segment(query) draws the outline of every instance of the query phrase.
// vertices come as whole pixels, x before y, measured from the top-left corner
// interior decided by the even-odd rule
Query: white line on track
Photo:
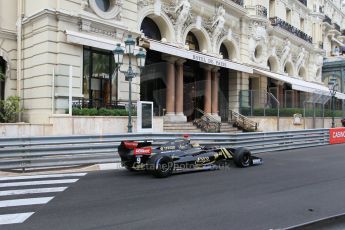
[[[37,179],[52,178],[69,177],[81,177],[86,175],[88,173],[70,173],[68,174],[51,174],[41,175],[23,176],[14,176],[2,177],[1,176],[0,181],[13,180],[18,180],[33,179]]]
[[[0,215],[0,225],[13,224],[22,223],[31,216],[35,212],[28,212],[30,213],[26,213],[8,214]]]
[[[28,194],[48,193],[50,193],[61,192],[68,188],[66,187],[53,187],[51,188],[42,188],[30,189],[14,190],[0,191],[0,196],[21,195]]]
[[[20,199],[6,200],[0,201],[0,208],[7,207],[21,206],[32,205],[45,204],[47,203],[55,197],[42,197],[40,198],[34,198]]]
[[[52,180],[34,181],[18,182],[0,183],[0,188],[5,187],[25,186],[43,185],[57,184],[61,184],[74,183],[78,181],[80,179],[66,179],[62,180]]]

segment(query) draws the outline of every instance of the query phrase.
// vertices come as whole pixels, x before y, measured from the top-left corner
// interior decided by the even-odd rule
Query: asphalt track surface
[[[124,170],[95,172],[87,174],[77,182],[69,186],[67,190],[59,194],[47,204],[35,209],[35,213],[22,224],[0,225],[0,230],[76,230],[153,229],[167,230],[178,229],[239,229],[243,230],[280,229],[329,216],[345,213],[345,144],[321,147],[261,154],[264,159],[264,165],[243,169],[233,167],[215,171],[192,173],[176,175],[165,179],[158,179],[138,173],[131,173]],[[19,211],[14,207],[11,212]]]

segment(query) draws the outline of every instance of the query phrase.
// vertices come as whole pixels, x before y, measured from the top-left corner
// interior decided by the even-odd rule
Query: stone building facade
[[[128,83],[115,66],[111,52],[117,43],[123,44],[126,37],[130,34],[137,38],[137,45],[145,48],[147,52],[147,64],[140,77],[134,78],[133,99],[155,101],[155,115],[165,115],[165,119],[172,122],[191,121],[197,116],[195,109],[200,109],[218,119],[227,119],[230,110],[239,111],[241,107],[252,100],[247,92],[253,91],[260,92],[258,95],[269,93],[284,105],[288,94],[292,104],[302,104],[301,93],[327,93],[327,88],[321,79],[323,59],[326,55],[330,55],[337,42],[344,42],[343,32],[345,27],[344,1],[318,0],[230,0],[216,1],[177,0],[173,1],[159,0],[60,0],[54,1],[34,0],[24,0],[10,1],[0,0],[0,66],[6,77],[2,82],[3,99],[11,94],[21,96],[23,112],[20,120],[35,123],[47,123],[51,114],[64,113],[68,107],[69,67],[73,69],[73,100],[85,106],[96,107],[117,105],[128,101]],[[266,103],[267,97],[260,97],[256,103]],[[120,68],[124,70],[128,67],[124,65]],[[338,94],[341,99],[345,95]]]

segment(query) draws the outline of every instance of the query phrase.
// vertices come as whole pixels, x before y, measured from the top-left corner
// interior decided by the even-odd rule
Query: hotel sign
[[[150,40],[150,49],[153,50],[164,53],[179,57],[188,59],[207,64],[235,70],[242,72],[250,73],[252,74],[253,72],[253,68],[237,63],[227,60],[211,56],[197,52],[183,49],[170,45],[159,42],[158,41]]]
[[[209,56],[204,56],[196,54],[193,54],[193,60],[200,62],[206,63],[212,65],[221,66],[219,67],[227,68],[226,62],[220,59],[216,58],[208,57]]]

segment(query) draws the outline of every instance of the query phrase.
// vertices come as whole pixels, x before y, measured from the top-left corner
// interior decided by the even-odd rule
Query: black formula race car
[[[249,150],[243,147],[235,148],[224,148],[215,146],[211,147],[204,147],[196,145],[192,145],[189,140],[184,138],[171,141],[158,147],[154,148],[151,146],[151,142],[122,141],[118,148],[118,152],[121,158],[121,162],[124,167],[130,171],[145,171],[150,173],[156,177],[162,178],[170,176],[174,173],[181,172],[218,169],[223,165],[225,165],[230,162],[234,162],[236,166],[244,168],[249,166],[262,164],[262,159],[258,157],[252,156]]]

